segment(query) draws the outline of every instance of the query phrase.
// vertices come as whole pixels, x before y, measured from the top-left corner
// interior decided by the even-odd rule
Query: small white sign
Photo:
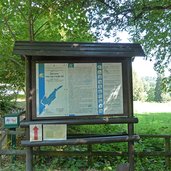
[[[46,124],[48,125],[43,125],[43,140],[66,140],[67,126],[66,124]]]
[[[42,141],[42,124],[33,124],[35,125],[30,125],[30,141]]]
[[[18,122],[17,117],[5,117],[5,125],[17,124]]]

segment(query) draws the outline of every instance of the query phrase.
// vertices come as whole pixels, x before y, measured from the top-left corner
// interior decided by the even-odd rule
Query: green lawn
[[[149,114],[144,113],[142,114],[135,114],[135,117],[137,117],[139,121],[138,124],[135,124],[135,132],[138,134],[171,134],[171,113],[147,113]]]
[[[166,134],[171,135],[171,113],[139,113],[134,115],[139,119],[139,123],[135,124],[135,133],[140,134]],[[85,155],[84,157],[52,158],[38,158],[35,162],[35,170],[38,171],[43,169],[45,171],[60,171],[64,170],[73,171],[86,170],[82,168],[87,167],[87,159]],[[170,171],[166,167],[165,162],[165,158],[159,157],[149,157],[137,158],[136,156],[136,171]],[[110,171],[115,171],[116,165],[123,163],[128,161],[121,157],[99,157],[93,159],[93,164],[92,168],[86,169],[92,171],[99,170]],[[102,132],[108,133],[123,132],[127,130],[126,125],[93,125],[77,127],[74,130],[81,133],[104,133]],[[138,142],[135,143],[135,148],[137,152],[148,151],[164,151],[164,141],[161,139],[156,139],[150,138],[148,139],[142,139]],[[128,145],[124,143],[115,143],[113,144],[98,144],[93,146],[93,150],[112,151],[126,151]],[[19,161],[15,164],[11,164],[7,163],[5,167],[1,170],[21,170],[25,171],[25,165],[24,160]],[[65,150],[83,150],[85,147],[73,146],[68,147],[64,147]]]

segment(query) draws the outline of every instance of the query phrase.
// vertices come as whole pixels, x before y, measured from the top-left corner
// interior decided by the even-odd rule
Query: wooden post
[[[2,150],[3,138],[3,134],[1,130],[1,137],[0,146],[0,150]],[[2,155],[0,155],[0,169],[2,166]]]
[[[134,171],[135,170],[134,167],[134,141],[129,141],[128,144],[128,155],[129,167],[129,171]],[[127,134],[131,135],[133,131],[133,124],[128,124],[128,131],[129,133]]]
[[[33,151],[32,147],[27,147],[26,152],[26,171],[33,171]]]
[[[127,62],[127,76],[128,82],[127,80],[128,87],[127,92],[128,90],[128,117],[131,118],[133,117],[133,90],[132,73],[132,62],[131,60],[133,59],[128,59]],[[134,141],[129,141],[128,144],[128,153],[129,167],[129,171],[133,171],[135,170],[134,161]],[[128,135],[130,136],[134,135],[134,124],[132,123],[128,123]]]
[[[16,134],[11,134],[11,145],[12,149],[14,149],[15,151],[16,147]],[[16,160],[16,155],[13,155],[12,158],[12,162],[13,164]],[[16,128],[13,128],[9,129],[16,132]]]
[[[88,166],[92,166],[92,153],[91,155],[92,151],[92,145],[90,144],[87,145],[88,153]]]
[[[31,121],[32,115],[32,97],[31,93],[32,87],[32,73],[31,73],[32,71],[31,66],[32,66],[31,62],[31,58],[27,59],[27,58],[25,59],[26,63],[26,121]],[[27,147],[26,150],[26,171],[32,171],[33,169],[33,148],[31,147]],[[29,136],[30,130],[29,132],[29,127],[27,127],[26,132],[26,136],[29,141],[30,138],[30,134]]]
[[[165,137],[165,154],[166,152],[165,162],[168,169],[170,169],[171,168],[170,157],[171,156],[167,156],[167,153],[170,152],[170,137]]]

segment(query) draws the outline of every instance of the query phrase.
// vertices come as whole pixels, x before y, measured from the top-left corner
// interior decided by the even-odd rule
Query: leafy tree
[[[90,32],[88,21],[86,16],[86,12],[82,6],[83,1],[71,1],[62,0],[58,1],[52,0],[45,1],[35,0],[18,0],[14,1],[8,0],[4,0],[0,2],[0,22],[1,20],[0,29],[1,32],[0,37],[0,42],[1,68],[1,82],[7,82],[18,85],[20,83],[23,88],[23,76],[21,77],[22,72],[23,74],[23,62],[16,57],[17,56],[12,55],[12,51],[15,40],[27,40],[34,41],[32,40],[55,41],[91,41],[95,39]]]
[[[155,101],[155,94],[154,96],[155,92],[156,78],[155,77],[151,77],[147,76],[142,78],[144,85],[144,91],[145,91],[147,95],[147,99],[146,100],[150,102]]]
[[[60,1],[52,0],[46,0],[42,1],[38,0],[4,0],[0,2],[0,66],[1,64],[0,73],[0,84],[5,85],[10,85],[12,89],[20,90],[24,90],[25,87],[24,84],[25,75],[24,70],[24,62],[19,57],[12,54],[14,43],[17,40],[42,41],[92,41],[96,38],[91,34],[90,29],[86,15],[86,12],[83,6],[84,1],[78,1],[58,0]]]
[[[162,80],[161,75],[158,74],[156,81],[155,92],[154,96],[155,94],[155,101],[158,102],[162,102],[162,93],[161,84]]]
[[[118,0],[97,0],[89,2],[91,4],[91,8],[89,8],[89,14],[91,26],[94,28],[95,32],[98,36],[101,36],[101,33],[105,33],[105,36],[111,36],[111,32],[115,36],[118,30],[120,31],[125,30],[131,35],[131,39],[133,42],[137,42],[142,44],[146,54],[146,58],[152,59],[156,61],[155,67],[156,71],[163,74],[166,70],[171,71],[171,26],[171,1],[169,0],[159,1],[161,0],[122,0],[124,1]],[[171,91],[171,77],[164,77],[164,85],[166,91]]]
[[[82,6],[82,1],[73,3],[73,1],[59,0],[61,1],[50,0],[46,1],[34,0],[35,1],[29,0],[18,0],[14,1],[8,0],[4,0],[0,2],[0,22],[1,20],[0,29],[1,32],[0,37],[0,49],[1,61],[5,67],[3,71],[5,70],[11,74],[18,74],[17,78],[13,76],[15,82],[16,79],[16,83],[21,83],[21,81],[18,81],[20,73],[23,67],[23,63],[16,57],[12,54],[13,45],[15,40],[27,40],[34,41],[32,40],[55,41],[90,41],[94,40],[93,36],[89,31],[88,21],[86,17],[86,13]],[[0,77],[3,79],[10,74],[2,72],[3,75]],[[14,68],[12,65],[16,65],[16,71]],[[7,69],[7,62],[9,67]],[[6,80],[10,81],[7,77]],[[20,77],[22,79],[25,77]]]
[[[171,0],[162,1],[156,0],[108,0],[83,1],[85,0],[58,0],[60,1],[52,0],[14,0],[16,1],[8,0],[3,0],[0,3],[0,60],[1,67],[0,78],[0,83],[10,84],[19,89],[23,89],[24,85],[24,62],[20,60],[17,56],[12,55],[12,49],[15,40],[42,40],[47,41],[51,40],[56,41],[91,41],[95,39],[90,32],[90,28],[99,39],[105,36],[116,36],[116,32],[125,30],[128,31],[131,36],[131,40],[134,42],[138,42],[142,44],[148,58],[152,59],[156,58],[156,63],[155,67],[157,71],[161,73],[165,72],[166,68],[170,71],[171,37],[170,26],[171,28]],[[163,78],[166,91],[171,90],[171,86],[170,81],[171,77]],[[113,41],[118,41],[117,36]]]
[[[133,100],[136,101],[146,101],[147,95],[144,89],[144,84],[142,80],[137,74],[136,72],[133,72]]]

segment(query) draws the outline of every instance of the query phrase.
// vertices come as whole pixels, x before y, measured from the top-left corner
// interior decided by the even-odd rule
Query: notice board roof
[[[27,56],[38,57],[36,56],[46,57],[50,56],[51,57],[80,57],[128,57],[141,56],[145,56],[142,48],[140,44],[128,43],[93,43],[73,42],[40,42],[36,41],[32,42],[26,41],[16,41],[14,47],[14,54],[17,54],[23,56]]]

